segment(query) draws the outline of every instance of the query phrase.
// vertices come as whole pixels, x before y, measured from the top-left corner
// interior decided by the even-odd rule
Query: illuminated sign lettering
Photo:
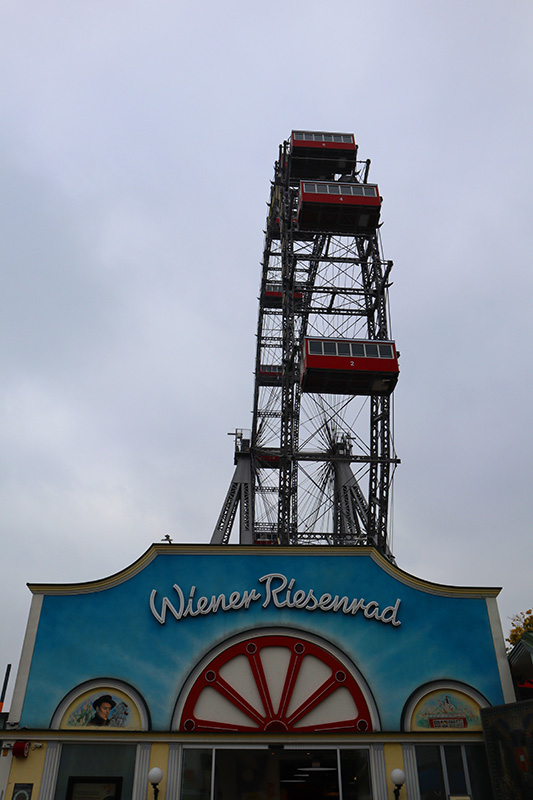
[[[150,596],[150,610],[157,621],[161,624],[165,624],[168,611],[177,621],[190,617],[204,616],[213,613],[249,609],[252,604],[261,603],[262,608],[274,607],[280,609],[286,608],[311,612],[316,611],[339,613],[353,616],[360,612],[366,619],[373,619],[396,627],[402,625],[398,617],[400,599],[381,610],[378,602],[374,600],[367,601],[363,598],[352,598],[326,593],[319,595],[312,589],[303,589],[295,588],[296,578],[289,579],[281,573],[271,573],[258,578],[258,583],[265,585],[263,593],[255,588],[243,591],[234,591],[227,595],[223,593],[209,596],[198,595],[196,586],[191,586],[187,596],[178,584],[172,585],[176,595],[172,603],[167,597],[163,597],[159,612],[156,607],[157,590],[153,589]]]

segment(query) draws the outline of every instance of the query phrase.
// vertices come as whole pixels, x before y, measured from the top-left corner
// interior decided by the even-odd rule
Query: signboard
[[[495,800],[533,800],[533,752],[532,748],[533,732],[533,701],[524,701],[516,703],[481,710],[481,716],[487,749]]]

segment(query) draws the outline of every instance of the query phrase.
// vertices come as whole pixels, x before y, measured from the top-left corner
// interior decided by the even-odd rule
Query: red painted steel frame
[[[309,354],[308,349],[309,340],[306,340],[304,351],[303,364],[303,369],[316,369],[336,371],[338,370],[347,371],[357,371],[383,373],[399,373],[398,360],[394,343],[388,341],[387,344],[392,344],[394,356],[393,358],[374,357],[359,357],[339,355],[331,355]]]
[[[304,183],[329,183],[325,181],[316,180],[312,181],[301,181],[300,191],[299,208],[305,203],[344,205],[349,205],[367,207],[381,207],[381,198],[379,194],[379,187],[375,184],[365,184],[365,186],[371,186],[376,188],[376,196],[358,195],[347,195],[309,192],[305,192],[304,187]]]
[[[319,148],[335,150],[347,150],[356,151],[355,139],[352,134],[352,142],[326,142],[322,141],[300,140],[295,139],[295,132],[292,132],[291,137],[291,147],[296,149]]]
[[[252,638],[232,646],[214,658],[202,671],[189,693],[181,715],[179,729],[185,731],[299,732],[338,731],[367,732],[372,730],[370,711],[362,692],[355,679],[338,659],[325,649],[311,642],[291,636],[279,635],[267,635]],[[340,687],[346,688],[354,700],[358,717],[306,726],[297,724]],[[194,711],[201,692],[208,687],[212,688],[250,719],[250,725],[216,721],[196,717]],[[281,647],[289,649],[291,653],[278,708],[274,706],[261,659],[261,650],[266,647]],[[264,709],[264,714],[243,697],[237,689],[222,678],[219,671],[234,658],[243,656],[247,659]],[[331,675],[294,709],[288,712],[303,660],[308,655],[313,656],[331,669]]]

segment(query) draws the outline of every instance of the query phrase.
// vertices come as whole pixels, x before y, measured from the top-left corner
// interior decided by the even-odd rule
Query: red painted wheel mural
[[[317,644],[293,636],[277,635],[256,636],[233,645],[211,660],[196,679],[185,701],[178,728],[184,731],[303,732],[332,731],[371,731],[372,727],[370,711],[358,683],[339,659]]]

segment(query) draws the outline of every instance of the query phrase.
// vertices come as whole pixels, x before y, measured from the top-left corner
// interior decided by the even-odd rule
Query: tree
[[[506,640],[509,644],[509,648],[514,647],[518,642],[524,633],[528,631],[533,631],[533,610],[532,608],[514,615],[511,618],[511,626],[509,636]]]

